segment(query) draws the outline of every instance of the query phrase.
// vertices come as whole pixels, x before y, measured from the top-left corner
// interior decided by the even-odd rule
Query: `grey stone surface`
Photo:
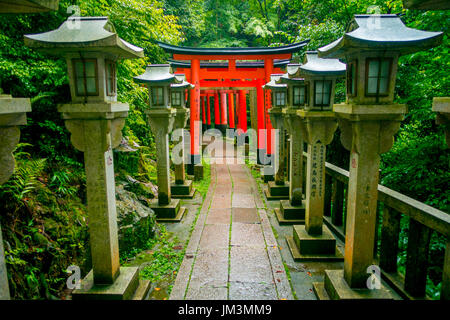
[[[260,223],[260,221],[259,217],[257,213],[257,209],[255,208],[233,208],[232,211],[232,219],[233,223],[246,223],[251,224]]]
[[[224,248],[228,248],[229,244],[229,225],[221,224],[217,224],[213,225],[205,225],[203,231],[200,242],[199,246],[200,250],[211,249]]]
[[[235,193],[233,194],[232,203],[232,207],[235,208],[256,208],[256,205],[254,200],[253,195],[247,194],[241,194]]]
[[[263,247],[232,247],[230,254],[230,273],[229,280],[232,281],[249,282],[264,283],[269,284],[273,282],[273,278],[271,270],[271,266],[268,258],[266,249]]]
[[[230,282],[229,297],[230,300],[277,300],[278,298],[276,292],[275,286],[272,282],[271,284],[248,282]]]
[[[230,224],[231,216],[231,209],[211,209],[208,214],[208,216],[206,220],[206,224]]]
[[[254,247],[258,247],[265,248],[265,243],[260,224],[235,223],[233,223],[231,233],[231,246]]]

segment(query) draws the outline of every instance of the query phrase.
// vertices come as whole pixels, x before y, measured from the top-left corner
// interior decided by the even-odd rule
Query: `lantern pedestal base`
[[[270,181],[274,181],[274,169],[270,166],[264,165],[262,169],[261,170],[261,177],[265,184],[266,183]]]
[[[305,207],[306,203],[303,199],[302,205],[298,206],[293,206],[289,200],[280,200],[280,208],[277,208],[274,210],[278,221],[280,225],[304,224],[305,222]]]
[[[171,185],[171,194],[172,198],[179,199],[190,199],[194,197],[195,191],[192,186],[192,180],[185,180],[183,184],[176,184],[176,183]]]
[[[94,284],[93,272],[92,269],[84,279],[83,279],[81,284],[82,288],[74,290],[72,294],[72,299],[75,300],[143,300],[147,297],[151,284],[149,280],[139,280],[139,267],[120,267],[120,274],[113,284],[109,285],[98,285]]]
[[[179,199],[172,199],[169,205],[158,205],[158,198],[151,201],[150,207],[155,213],[157,218],[155,219],[159,222],[180,222],[182,219],[186,210],[184,207],[181,207],[181,203]]]
[[[313,283],[313,288],[316,295],[320,300],[338,300],[373,299],[392,300],[394,298],[390,290],[382,284],[380,289],[351,289],[344,278],[344,270],[325,270],[324,282],[317,282]]]
[[[344,257],[342,252],[336,245],[336,240],[330,230],[324,225],[322,235],[317,235],[313,236],[308,234],[304,226],[297,225],[293,227],[293,236],[287,236],[286,240],[294,260],[299,261],[307,260],[310,261],[343,261]]]
[[[266,196],[268,200],[280,200],[289,199],[289,183],[286,183],[286,182],[282,185],[277,185],[275,181],[270,181],[269,180],[267,189],[265,191]]]

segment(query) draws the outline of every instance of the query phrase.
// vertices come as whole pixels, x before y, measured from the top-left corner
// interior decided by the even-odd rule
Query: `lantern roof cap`
[[[276,83],[279,84],[289,84],[293,85],[296,84],[300,84],[304,82],[305,80],[304,78],[300,77],[293,76],[288,73],[282,75]]]
[[[74,52],[103,52],[117,55],[120,58],[137,58],[144,57],[144,50],[125,41],[118,36],[113,25],[107,17],[71,17],[64,22],[58,29],[40,34],[35,34],[25,35],[25,44],[30,47],[37,48],[52,54],[59,55],[63,55]]]
[[[175,77],[178,81],[182,81],[179,83],[175,83],[171,84],[171,88],[174,89],[188,89],[196,87],[190,83],[186,81],[186,78],[185,74],[176,74]]]
[[[318,49],[320,57],[329,58],[344,58],[346,55],[366,49],[368,51],[396,51],[402,54],[406,54],[422,50],[440,44],[443,36],[443,32],[432,32],[413,29],[405,26],[400,17],[394,14],[383,14],[379,15],[355,15],[350,26],[350,31],[346,33],[339,39],[323,47]]]
[[[319,57],[317,51],[308,51],[306,52],[305,61],[307,62],[299,67],[299,73],[302,75],[334,75],[341,76],[345,74],[346,70],[346,65],[337,59],[324,59]]]
[[[265,89],[283,89],[287,88],[287,84],[281,83],[282,84],[278,83],[278,82],[283,75],[284,74],[273,74],[272,73],[270,82],[269,82],[262,87]]]
[[[0,13],[31,13],[46,12],[52,10],[58,10],[59,0],[23,0],[19,1],[15,0],[0,0]]]
[[[288,75],[291,76],[295,75],[298,71],[300,67],[303,64],[299,63],[291,63],[287,65],[286,70]]]
[[[137,76],[133,78],[135,82],[139,83],[152,84],[167,84],[182,83],[183,80],[179,80],[175,75],[170,72],[170,64],[151,64],[153,65],[148,65],[145,71],[142,75]]]

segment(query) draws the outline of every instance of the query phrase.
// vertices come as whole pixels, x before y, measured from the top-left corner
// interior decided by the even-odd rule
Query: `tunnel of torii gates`
[[[157,44],[166,52],[173,55],[169,62],[175,74],[184,74],[188,82],[195,86],[190,92],[190,142],[191,165],[201,163],[201,155],[200,136],[203,130],[211,127],[211,118],[213,117],[214,127],[224,132],[227,127],[231,129],[241,129],[243,133],[247,133],[247,94],[251,94],[250,101],[254,110],[250,110],[253,129],[257,130],[257,153],[258,163],[265,163],[265,157],[272,155],[274,141],[268,111],[271,107],[271,95],[270,90],[264,90],[263,85],[270,81],[272,74],[282,74],[292,58],[293,53],[300,51],[310,40],[306,40],[295,44],[278,47],[228,48],[197,48],[176,46],[160,42]],[[215,112],[210,112],[212,106]],[[200,127],[200,121],[204,126]]]

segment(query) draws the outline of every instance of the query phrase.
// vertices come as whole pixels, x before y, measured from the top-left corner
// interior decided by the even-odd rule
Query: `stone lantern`
[[[19,0],[0,0],[0,13],[35,13],[46,12],[52,10],[58,10],[59,0]]]
[[[326,58],[344,58],[347,64],[347,103],[333,105],[341,131],[341,141],[345,148],[351,151],[347,207],[347,216],[344,270],[325,270],[325,285],[315,284],[315,290],[320,298],[325,291],[331,299],[361,298],[390,298],[392,294],[384,287],[372,290],[368,289],[368,267],[372,268],[374,246],[380,155],[391,148],[394,141],[393,136],[398,130],[407,106],[393,103],[395,82],[397,70],[397,62],[400,55],[418,51],[440,44],[443,34],[440,32],[429,32],[412,29],[405,26],[398,16],[388,14],[384,15],[355,15],[349,32],[345,33],[343,37],[328,45],[319,49],[319,56]]]
[[[153,201],[150,207],[155,211],[158,221],[180,222],[185,212],[185,208],[180,207],[180,200],[171,198],[170,176],[169,145],[168,134],[173,131],[177,109],[171,107],[171,84],[182,83],[182,80],[177,79],[175,75],[171,73],[169,64],[156,64],[147,66],[145,73],[134,78],[136,82],[145,84],[148,87],[150,99],[150,107],[146,112],[150,128],[155,136],[155,141],[157,152],[157,169],[158,191],[158,198]]]
[[[150,283],[146,281],[139,282],[139,271],[137,267],[120,267],[119,255],[113,157],[112,150],[118,146],[122,139],[122,131],[129,108],[128,104],[117,102],[116,79],[116,63],[118,59],[139,58],[144,56],[143,49],[134,46],[119,38],[112,24],[107,17],[77,17],[66,20],[58,29],[45,33],[25,36],[25,44],[50,54],[64,57],[67,62],[69,82],[72,99],[72,103],[60,105],[57,110],[61,112],[67,128],[71,134],[71,141],[75,148],[84,152],[84,156],[87,185],[87,207],[89,218],[90,243],[93,269],[82,282],[81,288],[73,291],[73,299],[141,299],[148,291]],[[77,27],[73,28],[76,20]]]
[[[288,237],[288,243],[295,260],[342,260],[343,256],[336,247],[336,240],[331,232],[323,223],[323,218],[325,187],[325,172],[326,146],[332,141],[334,133],[337,127],[337,121],[331,109],[334,98],[334,92],[336,79],[345,75],[346,66],[337,59],[319,59],[317,52],[306,52],[305,63],[298,70],[298,76],[304,78],[308,84],[309,98],[304,109],[297,110],[297,115],[300,119],[300,128],[304,139],[308,146],[308,155],[306,173],[306,199],[305,226],[296,225],[293,229],[293,237]]]
[[[192,187],[192,180],[186,180],[185,172],[184,135],[184,129],[189,118],[190,110],[186,106],[186,90],[194,87],[185,80],[185,74],[180,74],[175,77],[182,83],[175,83],[170,85],[171,104],[176,110],[174,125],[174,129],[179,129],[179,139],[177,142],[177,149],[173,149],[173,154],[177,156],[177,163],[175,163],[175,183],[171,185],[171,193],[173,198],[193,198],[195,191]]]
[[[0,184],[4,183],[10,178],[14,171],[15,163],[13,152],[19,142],[20,136],[20,132],[19,125],[27,125],[26,112],[31,112],[31,106],[30,99],[26,98],[14,98],[10,95],[4,94],[0,84],[0,136],[1,140],[0,145]],[[29,13],[49,11],[57,9],[59,0],[31,0],[27,1],[7,0],[0,0],[0,14],[5,13]],[[4,257],[4,252],[1,225],[0,228],[0,300],[10,300],[9,288]]]
[[[284,124],[290,136],[289,155],[289,200],[280,200],[280,207],[275,209],[276,216],[280,224],[300,224],[304,222],[305,214],[305,202],[303,199],[304,190],[303,185],[303,137],[301,127],[301,120],[297,115],[297,110],[304,108],[308,101],[308,88],[303,78],[297,76],[298,70],[301,64],[289,64],[287,67],[287,74],[283,75],[277,82],[286,84],[288,88],[288,102],[287,107],[283,109],[283,116]]]
[[[277,130],[278,136],[275,140],[276,142],[275,163],[271,163],[275,170],[275,181],[268,181],[268,187],[266,191],[266,195],[269,200],[279,200],[288,198],[289,194],[289,184],[285,182],[286,160],[286,152],[285,143],[286,137],[282,113],[283,108],[287,107],[288,99],[288,89],[286,84],[278,84],[277,82],[282,75],[280,74],[272,74],[270,82],[263,86],[264,89],[271,90],[272,106],[269,111],[269,114],[272,125]]]

